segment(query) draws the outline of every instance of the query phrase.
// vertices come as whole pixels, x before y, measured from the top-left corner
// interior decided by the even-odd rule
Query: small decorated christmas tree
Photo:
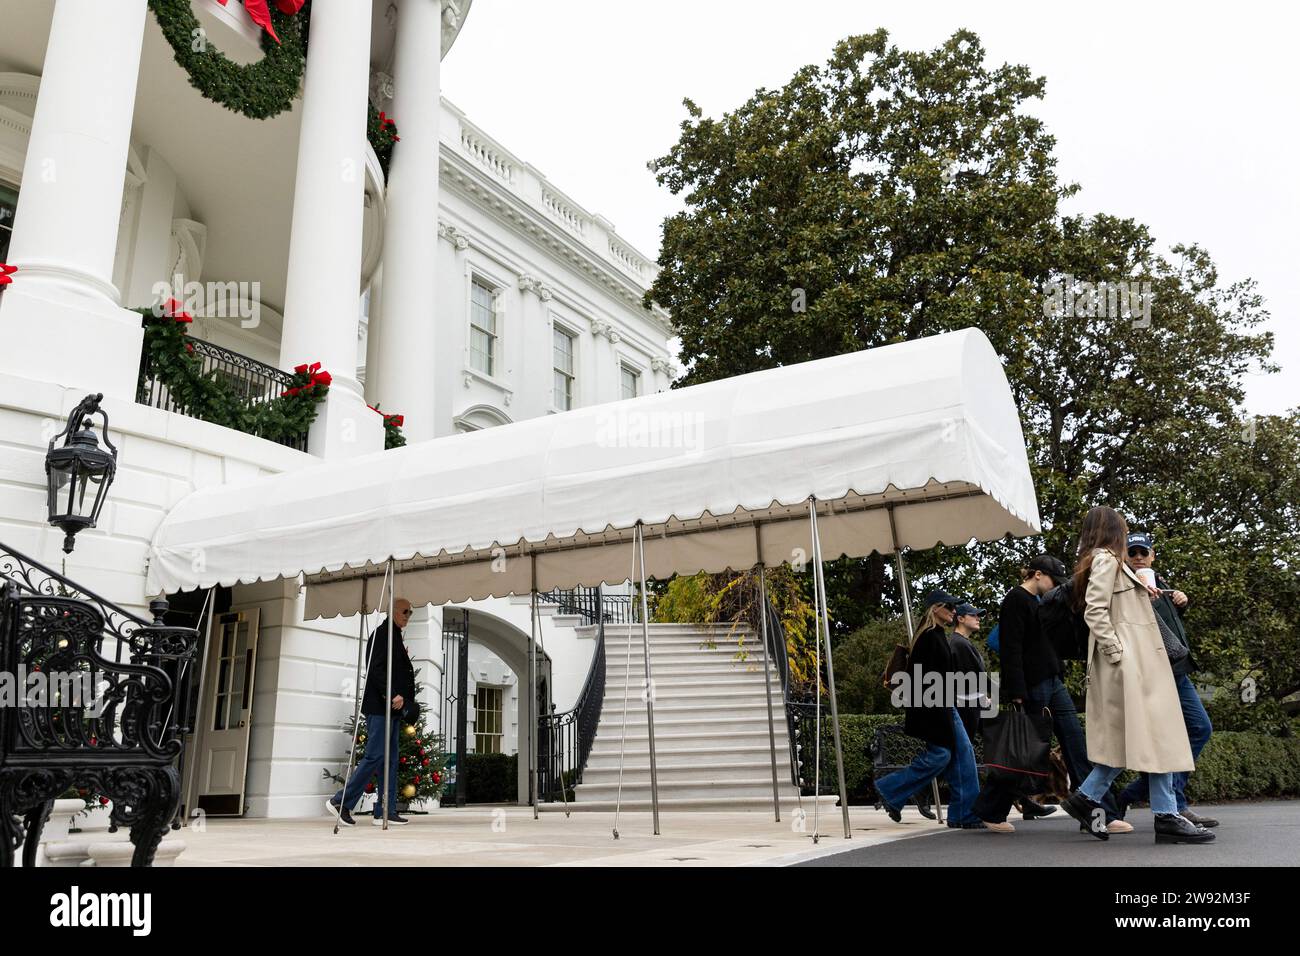
[[[406,723],[395,713],[394,720],[400,724],[397,775],[397,796],[399,801],[410,804],[440,797],[446,782],[446,757],[441,736],[428,733],[423,713],[414,724]],[[364,757],[367,740],[365,721],[362,719],[356,741],[356,764]],[[381,790],[383,781],[382,767],[365,785],[366,794],[375,794]],[[341,786],[345,783],[343,773],[324,770],[324,776]],[[355,723],[350,716],[344,730],[350,740]],[[380,738],[375,745],[382,748],[384,742]]]

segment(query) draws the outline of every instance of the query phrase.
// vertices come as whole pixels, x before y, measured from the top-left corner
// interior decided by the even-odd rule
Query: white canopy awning
[[[192,493],[166,515],[152,545],[148,582],[152,593],[307,575],[306,618],[354,613],[378,598],[378,578],[389,558],[397,560],[397,593],[420,605],[627,580],[632,576],[632,528],[644,524],[646,574],[656,577],[804,560],[811,552],[807,499],[815,495],[824,556],[850,555],[1034,534],[1041,529],[1019,418],[999,358],[982,332],[970,329],[536,419]]]

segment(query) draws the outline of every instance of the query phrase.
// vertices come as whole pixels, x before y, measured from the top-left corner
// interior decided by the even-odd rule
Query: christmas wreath
[[[265,0],[245,0],[245,9],[264,30],[261,40],[264,57],[254,64],[237,64],[208,41],[202,27],[191,8],[191,0],[149,0],[149,5],[178,63],[188,76],[191,84],[206,98],[253,119],[268,119],[290,108],[299,90],[305,68],[310,8],[304,9],[304,0],[278,0],[272,10]],[[368,103],[367,137],[387,177],[393,143],[399,139],[394,120]]]
[[[244,4],[265,29],[260,42],[265,56],[254,64],[239,64],[229,58],[207,40],[205,32],[192,10],[190,0],[148,0],[151,9],[180,66],[186,71],[191,83],[203,96],[234,111],[255,119],[271,118],[289,108],[298,92],[305,67],[308,17],[296,15],[303,3],[277,3],[276,9],[268,9],[266,0]]]

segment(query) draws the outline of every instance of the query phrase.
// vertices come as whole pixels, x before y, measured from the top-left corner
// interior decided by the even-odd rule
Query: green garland
[[[393,144],[399,139],[395,122],[375,108],[373,104],[368,104],[367,138],[378,159],[386,180],[388,176]]]
[[[261,41],[264,56],[259,62],[244,65],[231,60],[209,43],[195,43],[203,28],[192,11],[190,0],[148,0],[149,6],[174,53],[175,60],[188,75],[191,83],[203,96],[234,111],[255,119],[270,118],[290,108],[300,86],[305,66],[307,38],[307,7],[295,15],[284,15],[271,3],[270,10],[273,25],[282,42],[278,44],[263,30]]]
[[[385,436],[385,450],[401,447],[405,445],[406,441],[401,429],[404,423],[404,416],[399,414],[391,414],[382,412],[380,406],[377,404],[369,407],[382,416]]]
[[[185,322],[169,315],[157,315],[151,308],[136,309],[144,318],[144,353],[139,382],[141,392],[145,390],[146,376],[154,378],[166,387],[177,410],[186,415],[276,442],[287,442],[304,435],[317,416],[317,406],[328,394],[328,384],[322,384],[320,375],[306,366],[299,366],[286,393],[268,402],[251,402],[236,393],[228,382],[218,377],[215,370],[204,372],[202,359],[194,352],[185,330]]]
[[[193,49],[201,27],[191,8],[191,0],[148,0],[150,8],[173,52],[175,60],[188,76],[191,84],[206,98],[253,119],[267,119],[289,109],[300,87],[305,68],[310,10],[308,3],[295,15],[285,15],[272,3],[269,7],[273,25],[282,42],[278,44],[264,31],[260,40],[265,56],[255,64],[237,64],[209,43],[201,44],[201,50]],[[387,178],[393,144],[398,138],[395,123],[368,103],[367,137]]]

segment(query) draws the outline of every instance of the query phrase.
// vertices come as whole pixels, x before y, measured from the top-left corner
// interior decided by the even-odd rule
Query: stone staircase
[[[655,732],[660,810],[771,811],[773,797],[765,676],[771,687],[775,735],[778,785],[783,811],[798,806],[798,795],[790,780],[789,741],[779,678],[774,667],[764,674],[758,636],[746,629],[733,632],[726,626],[652,624],[649,629],[651,662],[655,687]],[[650,773],[646,707],[643,700],[644,662],[640,625],[633,625],[630,658],[627,625],[606,625],[606,691],[594,744],[572,809],[613,811],[618,790],[626,682],[626,742],[623,758],[622,809],[632,811],[651,810]],[[564,809],[561,803],[544,805],[551,810]],[[802,805],[811,810],[810,797]]]

